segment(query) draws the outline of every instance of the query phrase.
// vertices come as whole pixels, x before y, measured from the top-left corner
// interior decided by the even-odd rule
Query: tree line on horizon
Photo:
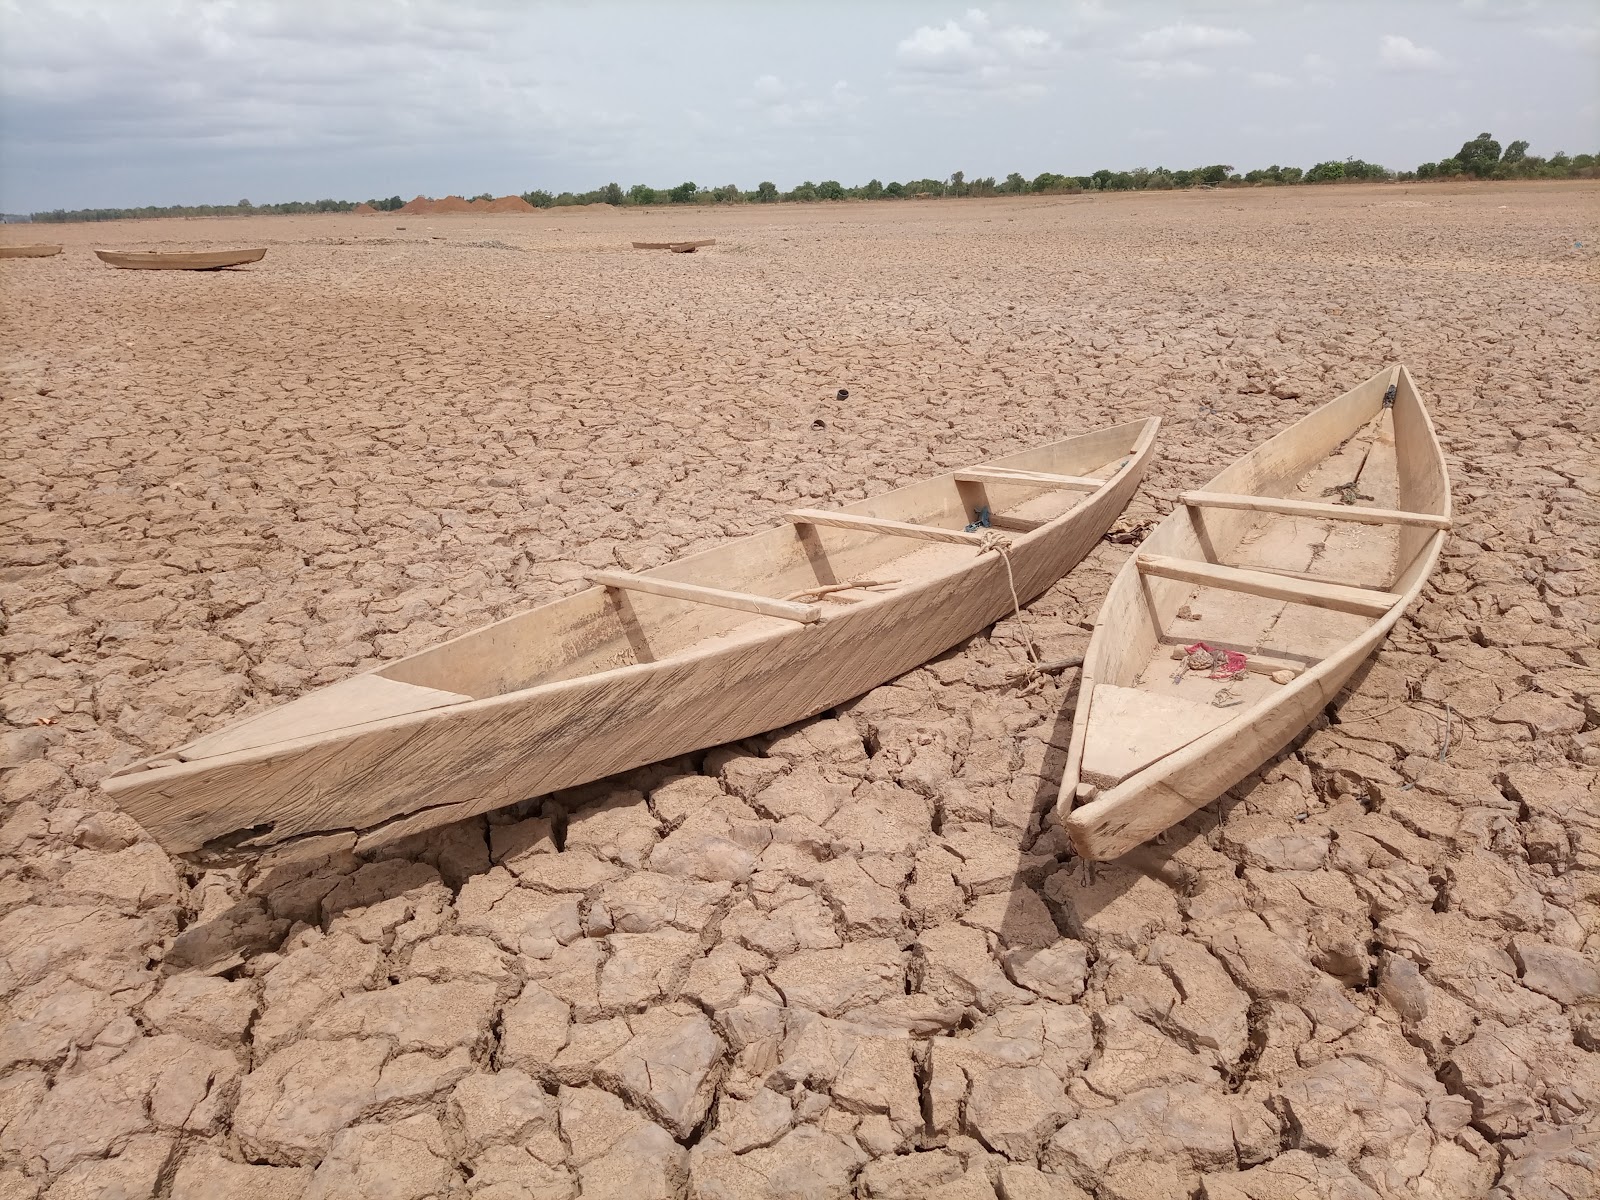
[[[877,179],[849,188],[834,180],[806,181],[786,192],[767,180],[746,191],[733,184],[704,188],[690,181],[666,189],[638,183],[625,190],[615,182],[585,193],[531,190],[520,197],[536,209],[600,203],[617,206],[879,200],[931,197],[984,197],[1031,194],[1073,194],[1098,191],[1178,190],[1196,187],[1271,186],[1368,181],[1559,179],[1600,177],[1600,155],[1587,153],[1570,156],[1560,150],[1548,158],[1527,154],[1529,142],[1517,139],[1504,147],[1486,131],[1462,145],[1455,154],[1404,172],[1354,158],[1321,162],[1307,168],[1274,165],[1239,173],[1228,163],[1174,170],[1162,167],[1115,171],[1107,169],[1076,176],[1044,172],[1030,180],[1015,171],[999,181],[993,175],[969,180],[961,170],[944,179],[919,179],[885,184]],[[244,199],[234,205],[158,206],[124,209],[56,210],[31,214],[34,222],[73,222],[171,216],[213,216],[347,212],[357,207],[357,201],[327,200],[258,205]],[[406,202],[398,195],[364,202],[378,211],[398,211]],[[492,193],[483,193],[471,199],[492,200]]]

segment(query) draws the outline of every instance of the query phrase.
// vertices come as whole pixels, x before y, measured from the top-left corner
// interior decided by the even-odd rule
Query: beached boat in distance
[[[1112,583],[1086,653],[1058,810],[1080,856],[1100,860],[1117,857],[1209,803],[1291,742],[1338,693],[1414,601],[1436,565],[1452,519],[1447,471],[1427,411],[1407,369],[1396,365],[1318,409],[1229,466],[1202,490],[1180,494],[1178,507],[1154,529]]]
[[[109,266],[127,269],[211,271],[257,262],[267,253],[265,248],[239,250],[184,252],[145,251],[139,252],[111,252],[96,250],[94,254]]]
[[[716,245],[716,239],[704,239],[693,241],[663,242],[649,242],[635,241],[631,243],[633,249],[650,250],[668,250],[674,253],[694,253],[698,248]]]
[[[0,258],[34,258],[55,256],[60,254],[62,250],[62,245],[31,244],[33,245],[0,246]]]
[[[355,830],[366,847],[542,794],[779,727],[829,709],[927,661],[1014,609],[1047,589],[1093,548],[1126,504],[1147,469],[1159,420],[1119,424],[829,510],[796,509],[776,527],[644,572],[600,571],[588,577],[594,586],[273,708],[109,776],[102,784],[118,803],[172,853],[248,853],[288,839]],[[1011,538],[1003,554],[992,547],[1001,536]],[[991,527],[969,532],[976,517]]]

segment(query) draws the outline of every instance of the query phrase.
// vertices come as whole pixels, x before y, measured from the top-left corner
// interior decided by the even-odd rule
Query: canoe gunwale
[[[1453,507],[1448,472],[1430,414],[1407,369],[1401,365],[1386,369],[1316,409],[1225,467],[1216,479],[1195,491],[1234,491],[1216,482],[1289,443],[1296,427],[1319,416],[1381,378],[1404,385],[1419,418],[1423,443],[1412,451],[1427,456],[1422,466],[1438,475],[1438,513],[1428,514],[1445,519],[1446,528],[1416,530],[1427,538],[1409,561],[1397,561],[1392,591],[1396,600],[1361,632],[1225,724],[1180,747],[1081,804],[1075,804],[1078,779],[1064,778],[1056,809],[1080,857],[1104,861],[1121,855],[1212,802],[1290,745],[1377,649],[1428,584],[1448,539]],[[1113,608],[1128,587],[1137,585],[1140,553],[1171,523],[1187,519],[1187,506],[1181,501],[1120,568],[1098,616],[1084,662],[1084,677],[1102,679],[1112,649],[1109,623]],[[1364,423],[1383,409],[1356,418],[1341,444],[1360,433]],[[1087,718],[1088,704],[1074,713],[1074,735]]]
[[[812,624],[766,628],[712,649],[641,663],[631,663],[479,698],[186,762],[171,761],[183,748],[128,767],[102,780],[102,786],[173,853],[206,852],[228,838],[264,829],[257,840],[227,842],[228,851],[245,855],[331,833],[366,833],[400,822],[423,828],[790,723],[835,706],[931,658],[1011,611],[999,555],[976,554],[886,593],[871,593]],[[1132,447],[1102,487],[1038,529],[1010,537],[1010,553],[1024,602],[1044,592],[1091,549],[1137,489],[1152,456],[1159,417],[1086,431],[1062,442],[1126,431]],[[439,721],[440,733],[503,728],[513,750],[492,777],[452,776],[447,787],[426,772],[360,806],[350,793],[365,786],[351,769],[324,787],[318,770],[361,739],[372,739],[362,753],[416,762],[426,739],[421,727]],[[785,719],[706,740],[698,730],[723,732],[752,718],[720,698],[692,691],[689,702],[707,710],[676,749],[637,756],[661,742],[617,723],[638,720],[639,705],[659,702],[675,686],[696,687],[716,670],[729,695],[761,693],[783,669],[796,672],[796,691],[772,702]],[[905,620],[923,623],[914,636],[880,654],[896,668],[880,676],[878,661],[846,665],[844,681],[822,683],[798,651],[809,646],[832,663],[859,638],[881,637]],[[238,811],[195,799],[233,771],[243,772]],[[583,739],[621,728],[621,742],[599,748],[604,770],[592,771]],[[973,586],[953,608],[947,602],[949,586],[964,576],[973,576]],[[654,569],[668,569],[735,544],[731,541]],[[550,783],[511,794],[533,775]],[[855,687],[846,694],[832,694],[847,681]],[[917,484],[954,476],[950,471]],[[977,611],[986,619],[967,625]]]

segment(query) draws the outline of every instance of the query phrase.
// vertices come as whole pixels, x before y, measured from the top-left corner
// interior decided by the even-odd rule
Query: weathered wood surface
[[[32,258],[49,257],[59,255],[62,251],[62,245],[32,244],[28,245],[0,246],[0,259],[11,258]]]
[[[126,269],[211,271],[260,261],[266,253],[265,248],[238,250],[191,252],[111,252],[95,250],[97,257],[109,266]]]
[[[1452,512],[1448,476],[1430,419],[1407,369],[1395,366],[1308,415],[1222,471],[1204,492],[1287,500],[1298,487],[1309,496],[1354,479],[1377,506],[1437,517],[1438,526],[1389,522],[1384,529],[1353,523],[1336,514],[1180,506],[1159,525],[1117,576],[1102,607],[1085,659],[1085,678],[1166,695],[1227,687],[1242,696],[1231,720],[1073,807],[1082,790],[1076,770],[1065,776],[1058,807],[1078,854],[1090,859],[1114,859],[1209,803],[1288,745],[1339,692],[1419,595],[1441,554]],[[1216,578],[1217,563],[1246,557],[1245,573],[1282,581],[1264,568],[1296,562],[1308,568],[1296,577],[1316,581],[1311,569],[1350,580],[1372,575],[1371,589],[1349,587],[1350,594],[1375,598],[1380,610],[1374,617],[1309,609],[1262,595],[1195,590],[1196,583]],[[1170,657],[1173,641],[1240,648],[1253,657],[1308,663],[1290,683],[1279,686],[1255,671],[1228,683],[1190,682]],[[1184,578],[1164,578],[1147,572],[1148,560],[1189,560]],[[1191,602],[1204,611],[1191,622],[1175,619]],[[1392,411],[1382,401],[1391,383],[1397,389]]]
[[[784,517],[793,523],[854,530],[884,535],[972,546],[976,547],[982,543],[984,535],[937,527],[855,514],[809,509],[787,511]]]
[[[194,756],[195,743],[106,778],[104,788],[169,851],[247,853],[290,838],[355,829],[369,845],[670,757],[777,728],[831,708],[937,655],[1013,610],[1005,561],[970,545],[917,542],[865,531],[784,525],[640,574],[731,590],[751,587],[782,594],[859,578],[896,578],[897,587],[833,606],[811,625],[675,599],[593,587],[373,671],[411,684],[479,697],[459,704],[216,756]],[[1017,593],[1026,603],[1087,555],[1125,506],[1149,463],[1158,420],[1105,429],[1002,459],[999,466],[1108,476],[1100,491],[1084,496],[1045,492],[1021,505],[1055,504],[1056,515],[1035,531],[1014,537],[1009,556]],[[849,505],[861,515],[952,525],[971,518],[951,474]]]

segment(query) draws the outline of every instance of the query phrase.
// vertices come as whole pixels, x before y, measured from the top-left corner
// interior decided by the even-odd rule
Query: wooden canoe
[[[96,250],[95,254],[109,266],[127,269],[212,271],[260,261],[266,253],[265,247],[253,249],[195,252],[168,252],[154,251],[121,253]]]
[[[29,245],[0,246],[0,259],[9,258],[35,258],[55,256],[60,254],[62,250],[62,245],[33,244]]]
[[[1180,494],[1178,507],[1153,530],[1113,583],[1099,614],[1085,659],[1058,809],[1079,855],[1096,861],[1117,857],[1209,803],[1291,742],[1337,694],[1414,601],[1436,565],[1451,522],[1450,483],[1432,424],[1408,370],[1396,365],[1321,407],[1228,467],[1202,490]],[[1196,645],[1244,656],[1244,673],[1228,678],[1238,658],[1202,671],[1203,655],[1173,657]]]
[[[632,248],[644,250],[668,250],[674,253],[692,253],[702,247],[716,245],[716,239],[705,239],[693,241],[661,242],[654,242],[632,241]]]
[[[641,573],[596,572],[590,587],[254,716],[106,778],[104,788],[170,852],[235,857],[287,839],[355,830],[365,847],[635,767],[774,729],[831,708],[931,659],[1014,609],[1006,562],[966,527],[981,508],[1010,539],[1010,575],[1023,602],[1041,594],[1092,549],[1130,499],[1152,455],[1157,418],[1099,430],[846,505],[837,511],[797,510],[768,530]]]

